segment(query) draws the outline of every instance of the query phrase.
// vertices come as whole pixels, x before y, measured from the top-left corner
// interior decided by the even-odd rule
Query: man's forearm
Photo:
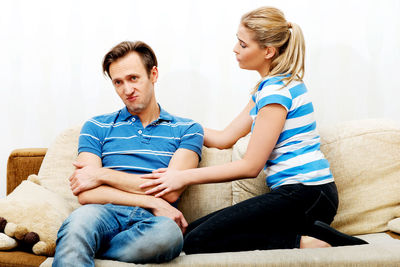
[[[81,204],[106,204],[110,203],[118,205],[132,206],[136,206],[148,209],[154,209],[157,205],[157,201],[161,200],[151,196],[131,193],[114,188],[109,186],[103,185],[96,188],[89,190],[83,192],[78,195],[78,199]]]
[[[106,204],[110,203],[118,205],[123,205],[127,206],[140,207],[148,210],[155,216],[165,216],[175,221],[180,228],[184,232],[188,224],[182,213],[171,205],[166,201],[160,198],[156,198],[152,196],[136,194],[123,191],[107,186],[102,185],[96,188],[89,190],[83,192],[78,195],[79,202],[82,204]]]
[[[101,184],[109,186],[127,192],[139,194],[144,194],[143,190],[139,188],[139,184],[143,183],[143,178],[140,178],[140,175],[132,174],[124,172],[118,171],[103,167],[103,168],[99,169],[99,172],[96,174],[101,183]]]
[[[101,168],[98,173],[98,177],[103,185],[107,185],[113,188],[123,191],[137,194],[144,195],[146,190],[140,188],[139,185],[140,185],[148,180],[141,178],[140,179],[140,175],[127,173],[106,168]],[[181,192],[177,193],[178,192],[171,192],[173,193],[167,194],[162,198],[171,203],[174,202],[178,199]]]

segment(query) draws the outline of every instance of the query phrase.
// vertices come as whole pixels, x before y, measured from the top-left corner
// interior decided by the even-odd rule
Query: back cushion
[[[185,191],[182,196],[178,206],[183,213],[186,219],[189,223],[199,218],[212,212],[231,205],[232,203],[232,182],[227,182],[225,183],[203,184],[189,186]],[[221,150],[214,148],[209,148],[203,147],[202,154],[202,159],[199,165],[199,167],[218,165],[226,163],[231,161],[232,149],[225,149]]]
[[[352,235],[386,231],[388,221],[400,215],[400,124],[387,120],[364,120],[344,122],[334,126],[320,129],[321,139],[321,149],[330,163],[332,172],[339,192],[339,209],[332,226],[339,230]]]
[[[42,186],[55,193],[65,198],[70,205],[74,208],[76,208],[80,206],[76,196],[73,195],[69,185],[69,177],[71,176],[75,169],[72,163],[77,158],[77,152],[78,142],[81,126],[77,126],[63,131],[54,141],[50,146],[45,156],[38,174],[38,178]]]

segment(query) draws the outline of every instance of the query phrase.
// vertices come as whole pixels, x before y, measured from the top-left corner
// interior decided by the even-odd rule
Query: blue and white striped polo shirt
[[[316,185],[328,183],[334,180],[329,168],[329,164],[320,150],[320,137],[316,128],[316,122],[314,118],[314,109],[306,87],[303,82],[293,81],[283,88],[282,76],[267,77],[260,85],[257,92],[252,97],[255,107],[249,112],[253,119],[252,131],[253,129],[255,120],[259,110],[263,107],[269,104],[279,104],[286,108],[288,112],[285,124],[276,145],[264,167],[264,171],[267,176],[267,185],[272,189],[285,184],[292,184],[301,183],[307,185]]]
[[[168,167],[170,160],[177,149],[182,148],[188,149],[197,153],[201,158],[201,151],[203,143],[203,129],[201,125],[191,120],[172,116],[160,107],[160,114],[159,118],[144,128],[141,123],[139,117],[131,115],[126,107],[118,111],[110,114],[97,116],[87,121],[82,128],[79,140],[79,145],[78,152],[90,152],[100,157],[102,161],[103,167],[131,173],[139,174],[148,173],[159,168],[163,168]]]

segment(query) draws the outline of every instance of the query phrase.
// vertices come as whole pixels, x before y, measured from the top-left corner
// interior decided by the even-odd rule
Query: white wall
[[[259,78],[257,74],[239,69],[232,51],[236,38],[237,25],[242,14],[261,5],[273,5],[283,10],[288,20],[301,25],[305,36],[307,49],[306,73],[305,80],[312,94],[320,125],[353,119],[384,117],[399,120],[400,106],[397,102],[400,95],[400,83],[397,77],[400,59],[400,0],[370,1],[323,1],[317,0],[287,1],[242,1],[232,0],[172,1],[160,0],[146,1],[134,0],[94,1],[16,0],[0,1],[0,106],[2,117],[0,152],[0,197],[5,196],[6,162],[9,154],[14,148],[35,147],[47,147],[59,132],[66,128],[82,123],[91,116],[117,110],[122,106],[110,83],[101,73],[101,61],[104,54],[113,46],[122,40],[144,40],[154,48],[159,60],[160,78],[157,87],[158,101],[171,113],[192,118],[209,127],[222,128],[234,117],[247,102],[249,91]]]

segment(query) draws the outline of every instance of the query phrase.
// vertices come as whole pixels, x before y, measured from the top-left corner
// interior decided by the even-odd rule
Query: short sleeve
[[[190,125],[189,125],[183,133],[181,137],[181,141],[179,147],[177,148],[184,148],[190,150],[191,150],[197,153],[200,159],[201,159],[201,154],[203,143],[204,135],[204,131],[202,127],[199,123],[194,123]]]
[[[83,125],[79,138],[79,140],[78,153],[85,152],[89,152],[94,154],[100,157],[101,159],[102,155],[102,144],[100,131],[100,127],[96,125],[94,119],[92,119],[88,121]]]
[[[283,86],[274,84],[275,85],[268,85],[263,87],[258,93],[258,95],[256,101],[257,110],[259,110],[265,106],[269,104],[278,104],[282,105],[288,112],[291,108],[292,104],[292,99],[290,93],[286,88],[282,88],[282,87]]]

